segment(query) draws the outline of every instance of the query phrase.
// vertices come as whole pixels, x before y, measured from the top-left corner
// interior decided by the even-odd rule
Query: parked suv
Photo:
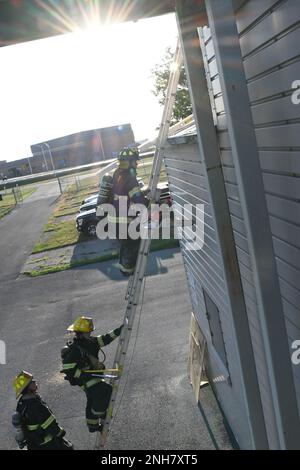
[[[92,198],[87,202],[83,203],[80,207],[79,212],[83,212],[88,211],[97,207],[98,198],[98,194],[97,196]]]
[[[76,227],[78,231],[86,234],[91,237],[96,237],[96,228],[98,223],[101,219],[101,217],[97,216],[97,202],[92,200],[82,205],[79,212],[76,217]],[[157,188],[161,190],[160,197],[160,204],[168,204],[170,208],[172,204],[168,183],[166,182],[164,183],[159,183]],[[147,186],[142,189],[147,193]],[[87,210],[82,209],[84,205]]]
[[[101,218],[97,216],[96,211],[97,213],[97,209],[96,207],[89,210],[84,211],[80,212],[79,213],[76,217],[76,227],[78,232],[82,232],[91,237],[95,237],[96,235],[96,228],[98,223]]]

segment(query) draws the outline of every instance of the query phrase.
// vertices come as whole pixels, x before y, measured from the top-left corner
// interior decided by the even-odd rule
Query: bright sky
[[[157,99],[151,92],[153,88],[153,79],[150,72],[154,65],[160,62],[168,45],[175,49],[177,34],[175,16],[171,14],[155,18],[97,28],[86,31],[0,48],[1,77],[0,98],[1,109],[0,118],[1,137],[0,142],[0,159],[9,161],[31,155],[30,145],[36,143],[79,131],[125,123],[131,123],[137,141],[151,136],[161,119],[162,109],[158,104]]]

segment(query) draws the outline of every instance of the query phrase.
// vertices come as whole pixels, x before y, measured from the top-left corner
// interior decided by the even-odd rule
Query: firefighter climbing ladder
[[[151,241],[150,237],[141,240],[136,266],[134,274],[130,277],[126,296],[127,304],[124,320],[124,327],[120,336],[115,358],[113,368],[119,370],[119,378],[122,373],[126,355],[130,339],[133,323],[140,296],[142,284],[145,276],[147,262]],[[149,183],[149,196],[151,204],[157,202],[157,185],[159,181],[163,157],[164,144],[168,135],[174,102],[179,79],[182,60],[182,55],[179,40],[178,41],[174,61],[170,69],[170,73],[163,114],[158,136]],[[112,378],[113,390],[106,418],[103,423],[103,428],[102,433],[98,433],[95,449],[104,447],[109,431],[118,389],[118,383]]]

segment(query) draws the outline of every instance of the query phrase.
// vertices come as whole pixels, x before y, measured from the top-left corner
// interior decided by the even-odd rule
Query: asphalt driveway
[[[53,209],[52,206],[59,195],[58,187],[56,182],[52,182],[40,185],[36,191],[29,198],[0,220],[0,281],[1,283],[16,279],[19,274],[22,267],[33,247],[43,226],[47,221]]]
[[[18,370],[25,369],[33,372],[40,385],[40,392],[51,408],[77,449],[92,449],[94,443],[87,431],[84,420],[85,394],[77,387],[71,387],[60,373],[60,351],[67,339],[66,328],[77,316],[84,314],[94,318],[98,334],[106,332],[122,324],[126,303],[124,298],[128,281],[117,270],[115,261],[95,264],[33,279],[18,274],[51,211],[51,205],[57,196],[50,185],[47,192],[41,191],[44,197],[26,202],[0,221],[0,255],[1,259],[0,290],[1,305],[0,316],[0,340],[5,341],[7,350],[7,365],[0,365],[0,449],[16,449],[10,415],[17,405],[11,383]],[[115,416],[107,445],[109,449],[212,449],[214,446],[198,408],[187,375],[187,361],[189,329],[191,309],[180,251],[173,249],[154,253],[150,255],[142,309],[138,309],[127,359],[127,371],[121,381]],[[106,366],[112,366],[116,342],[105,348],[107,355]]]
[[[2,405],[0,411],[0,449],[10,449],[15,447],[10,420],[10,415],[16,404],[12,387],[13,376],[22,368],[32,371],[40,383],[40,391],[63,425],[77,448],[85,449],[93,446],[84,423],[85,396],[81,390],[68,384],[60,373],[60,351],[66,339],[65,329],[79,314],[93,315],[99,333],[108,331],[122,323],[125,306],[124,298],[127,282],[123,280],[112,262],[86,267],[33,279],[22,278],[8,283],[0,288],[2,303],[0,323],[0,338],[7,343],[7,365],[0,366],[1,382],[0,398]],[[146,282],[144,301],[140,322],[136,321],[131,344],[131,351],[137,336],[134,354],[129,351],[127,364],[131,362],[130,371],[122,401],[113,425],[107,448],[116,449],[212,449],[213,445],[196,404],[186,373],[190,313],[191,309],[186,289],[181,256],[175,249],[151,254],[150,271],[157,272],[157,256],[160,265],[167,273],[150,275]],[[106,348],[108,366],[112,365],[115,343]]]

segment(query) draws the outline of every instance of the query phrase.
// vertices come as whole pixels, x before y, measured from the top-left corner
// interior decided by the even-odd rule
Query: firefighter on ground
[[[139,159],[139,153],[137,148],[129,148],[125,147],[120,153],[118,157],[119,162],[119,166],[115,171],[113,175],[112,188],[112,195],[113,203],[116,213],[116,217],[109,217],[109,221],[116,223],[116,234],[120,245],[119,262],[119,268],[123,275],[127,276],[133,273],[137,258],[140,241],[140,239],[134,240],[129,237],[128,230],[129,223],[133,220],[134,217],[130,217],[120,214],[120,210],[119,203],[122,198],[126,198],[127,204],[127,213],[131,204],[142,204],[147,206],[147,200],[138,183],[136,175],[137,171],[137,163]],[[120,238],[120,232],[128,234],[125,239]]]
[[[65,379],[69,381],[71,385],[78,385],[85,391],[87,399],[86,410],[86,422],[90,432],[94,432],[101,431],[102,427],[101,420],[105,419],[107,409],[109,404],[112,391],[112,386],[106,382],[104,378],[98,377],[93,377],[93,373],[85,372],[90,370],[97,371],[104,374],[105,364],[105,355],[101,348],[109,344],[120,335],[123,325],[107,334],[96,336],[91,336],[91,332],[95,330],[92,318],[81,316],[73,324],[68,327],[67,331],[76,333],[74,339],[68,342],[62,351],[62,356],[63,368],[61,372],[65,374]],[[101,350],[103,357],[103,362],[99,362],[98,355]]]
[[[38,386],[31,373],[22,370],[15,378],[13,383],[17,399],[19,398],[16,410],[12,417],[12,423],[16,429],[16,440],[20,448],[24,448],[26,446],[28,450],[73,450],[73,445],[64,438],[65,434],[64,429],[60,427],[50,409],[37,392]]]

